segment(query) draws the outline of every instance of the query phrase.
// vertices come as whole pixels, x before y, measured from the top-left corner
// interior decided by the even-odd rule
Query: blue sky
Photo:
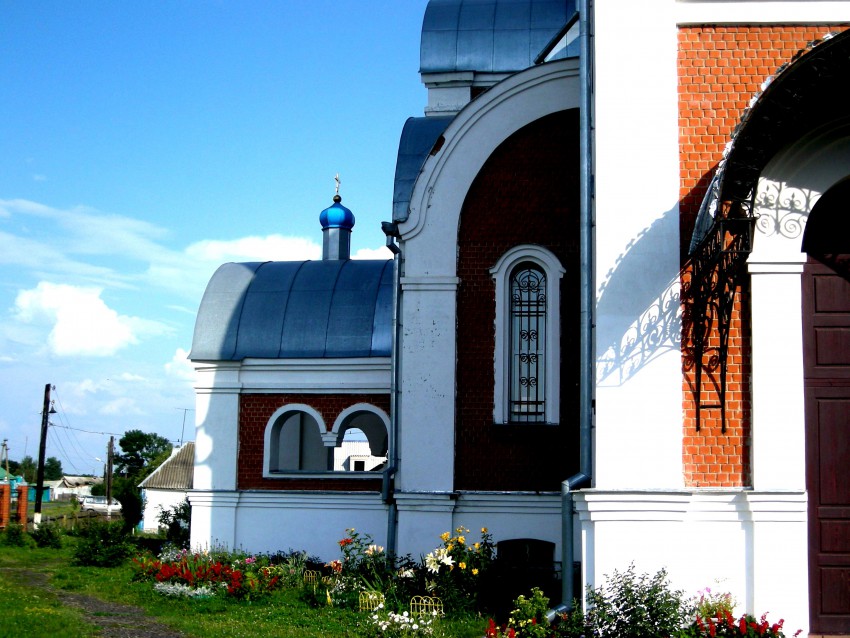
[[[406,117],[422,115],[427,96],[418,75],[420,29],[427,0],[342,0],[81,2],[0,0],[0,420],[0,439],[8,439],[11,459],[37,455],[44,384],[54,384],[57,414],[52,416],[47,453],[61,459],[66,473],[100,473],[109,435],[136,428],[178,441],[186,414],[185,440],[193,439],[194,398],[188,361],[195,314],[209,276],[224,261],[318,258],[321,251],[320,211],[332,203],[335,173],[340,173],[342,202],[356,214],[352,252],[389,258],[379,222],[390,219],[397,142]]]

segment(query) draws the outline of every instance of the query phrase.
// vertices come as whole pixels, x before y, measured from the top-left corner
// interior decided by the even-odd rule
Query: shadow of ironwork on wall
[[[598,355],[596,365],[597,384],[604,386],[622,385],[652,361],[666,353],[679,351],[681,338],[679,283],[679,272],[672,273],[660,255],[677,248],[670,239],[679,236],[670,226],[678,224],[677,207],[664,214],[627,244],[598,289],[596,337]]]
[[[769,180],[762,180],[757,193],[755,203],[757,218],[756,225],[758,234],[766,237],[777,236],[787,239],[799,239],[804,231],[808,214],[815,202],[820,196],[820,192],[791,186],[784,182],[777,182]]]

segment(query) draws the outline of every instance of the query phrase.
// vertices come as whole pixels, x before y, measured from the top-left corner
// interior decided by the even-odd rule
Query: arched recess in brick
[[[578,108],[580,88],[577,60],[571,59],[538,65],[509,77],[474,99],[454,118],[443,134],[444,143],[427,158],[412,190],[408,220],[398,222],[403,261],[401,282],[401,321],[405,331],[422,336],[415,344],[404,339],[400,361],[403,384],[416,383],[416,392],[405,393],[399,407],[399,421],[403,428],[399,443],[402,462],[398,477],[399,490],[412,492],[429,491],[446,493],[461,487],[455,483],[455,468],[461,457],[450,452],[455,447],[456,399],[461,391],[457,383],[457,298],[458,270],[457,251],[461,210],[479,172],[500,144],[527,125],[554,113]],[[477,387],[472,391],[481,396],[489,394],[484,414],[492,422],[492,380],[489,388]],[[577,145],[572,151],[557,148],[551,157],[579,157]],[[565,196],[557,187],[564,179],[560,173],[552,179],[557,200]],[[510,458],[509,451],[504,458],[491,458],[494,476],[498,474],[497,465]],[[487,270],[495,263],[495,259],[481,271],[487,286],[492,286]],[[492,321],[479,324],[481,333],[492,332]],[[515,211],[517,228],[524,228],[524,219]],[[493,365],[492,356],[484,365],[492,377]],[[552,202],[547,200],[540,208],[551,208]],[[502,447],[511,450],[509,442]]]
[[[327,431],[322,417],[315,409],[305,404],[288,404],[276,410],[269,420],[265,430],[264,441],[264,476],[270,476],[280,472],[295,471],[328,471],[328,455],[322,440],[322,434]]]
[[[330,432],[325,435],[327,443],[335,447],[341,446],[347,432],[358,430],[362,433],[368,443],[369,453],[373,460],[385,463],[389,448],[390,419],[384,411],[373,405],[365,403],[358,403],[344,409],[337,417]],[[374,465],[362,468],[365,471],[375,471],[379,468]]]
[[[579,112],[575,108],[544,116],[517,131],[492,153],[468,191],[462,208],[458,238],[457,403],[455,437],[455,479],[457,490],[557,491],[560,482],[578,470],[577,389],[579,371],[578,326]],[[557,367],[549,381],[559,383],[557,420],[546,423],[512,423],[509,418],[494,424],[494,405],[501,402],[505,384],[496,382],[494,364],[496,341],[496,307],[497,282],[493,280],[493,268],[520,246],[527,247],[526,259],[533,260],[531,246],[538,246],[537,259],[548,266],[551,284],[559,288],[560,295],[553,295],[553,303],[560,301],[559,352],[550,358]]]

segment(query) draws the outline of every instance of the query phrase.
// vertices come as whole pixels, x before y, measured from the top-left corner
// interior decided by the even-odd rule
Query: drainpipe
[[[575,596],[573,584],[574,546],[574,518],[573,491],[591,485],[593,466],[592,430],[593,422],[593,382],[595,377],[593,362],[593,310],[595,301],[592,266],[593,228],[593,196],[592,101],[591,20],[592,0],[578,0],[580,57],[579,64],[580,86],[580,178],[581,196],[579,237],[580,249],[580,379],[579,387],[580,472],[562,483],[562,603],[558,609],[570,610]]]
[[[394,254],[394,278],[395,286],[393,302],[393,332],[391,352],[391,386],[390,407],[391,429],[388,452],[389,453],[388,466],[383,473],[382,482],[382,502],[387,504],[387,555],[392,556],[397,555],[397,507],[394,497],[394,477],[399,465],[398,458],[399,413],[400,403],[400,383],[401,311],[401,287],[400,283],[403,257],[400,247],[394,241],[399,237],[398,226],[393,222],[382,222],[382,229],[386,236],[386,246]]]

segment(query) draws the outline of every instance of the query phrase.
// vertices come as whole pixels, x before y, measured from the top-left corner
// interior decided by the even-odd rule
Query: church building
[[[400,555],[428,553],[448,529],[488,527],[496,540],[529,539],[552,548],[553,561],[565,575],[564,596],[572,597],[633,562],[639,571],[666,569],[675,587],[694,593],[706,587],[731,591],[743,611],[777,614],[813,635],[850,635],[850,215],[850,104],[842,91],[850,72],[850,1],[671,0],[430,0],[423,16],[419,73],[429,95],[422,117],[411,117],[401,129],[391,215],[378,232],[390,249],[385,260],[350,260],[349,244],[355,216],[338,195],[320,214],[323,260],[223,264],[211,279],[199,309],[190,357],[197,371],[196,446],[192,504],[192,543],[269,551],[301,549],[330,561],[346,528],[361,530]]]

